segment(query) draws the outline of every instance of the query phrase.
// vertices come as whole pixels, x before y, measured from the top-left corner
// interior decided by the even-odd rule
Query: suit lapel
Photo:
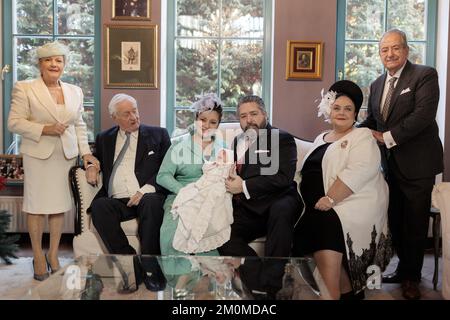
[[[65,83],[61,81],[60,81],[65,103],[65,112],[63,117],[61,120],[62,123],[67,123],[70,119],[72,115],[77,113],[78,112],[78,108],[80,104],[79,97],[79,95],[74,93],[70,87]]]
[[[57,106],[50,94],[47,87],[42,79],[43,78],[39,78],[34,81],[33,82],[30,87],[45,110],[46,109],[49,113],[56,121],[61,122],[56,111]]]
[[[377,103],[378,108],[377,113],[377,117],[380,119],[382,119],[381,113],[382,107],[381,102],[382,104],[382,99],[384,88],[385,83],[387,75],[386,73],[385,73],[378,88],[376,88],[375,96],[375,100]]]
[[[145,141],[147,141],[146,137],[147,133],[147,132],[144,131],[142,125],[141,127],[140,125],[139,130],[137,145],[136,153],[135,166],[135,171],[137,167],[138,169],[138,165],[144,156],[146,149]]]
[[[271,131],[272,127],[269,123],[265,128],[264,132],[259,131],[257,139],[252,145],[250,145],[245,154],[245,161],[242,167],[242,176],[246,176],[245,175],[250,167],[250,158],[256,157],[256,164],[252,162],[252,165],[256,165],[259,168],[261,165],[260,158],[260,154],[255,152],[262,149],[267,150],[271,150],[271,144],[270,140],[271,136]]]
[[[395,88],[391,101],[386,120],[386,122],[388,121],[392,113],[395,109],[396,105],[396,103],[403,89],[405,89],[410,81],[410,76],[411,64],[408,60],[401,74],[396,87]]]
[[[119,127],[117,126],[107,137],[105,144],[105,150],[112,150],[112,152],[106,152],[105,155],[106,159],[105,160],[105,165],[107,166],[105,171],[109,172],[109,174],[111,174],[114,160],[115,152],[117,137],[119,131]]]

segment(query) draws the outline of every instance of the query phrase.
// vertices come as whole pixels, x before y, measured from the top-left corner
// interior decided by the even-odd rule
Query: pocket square
[[[148,154],[148,156],[150,156],[154,154],[154,151],[150,151]]]
[[[405,93],[411,92],[411,91],[409,87],[401,91],[400,95],[407,94]]]
[[[269,153],[269,150],[255,150],[256,155],[257,154],[264,153]]]

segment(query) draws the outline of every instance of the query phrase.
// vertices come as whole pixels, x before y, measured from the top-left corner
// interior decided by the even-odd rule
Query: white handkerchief
[[[150,156],[154,154],[154,151],[150,151],[148,154],[148,156]]]
[[[401,91],[400,95],[407,94],[405,93],[411,92],[410,88],[408,86],[408,88]]]
[[[257,154],[262,153],[269,153],[269,150],[255,150],[256,155]]]

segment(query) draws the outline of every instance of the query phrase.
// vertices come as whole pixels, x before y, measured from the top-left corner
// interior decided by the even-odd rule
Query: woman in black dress
[[[319,110],[332,125],[333,129],[318,136],[315,141],[312,149],[306,157],[301,170],[300,192],[305,204],[305,210],[295,231],[295,235],[293,252],[294,256],[313,255],[319,271],[328,290],[325,298],[337,299],[362,292],[366,284],[366,270],[369,265],[376,264],[383,270],[387,261],[378,254],[386,243],[388,190],[380,169],[380,152],[370,130],[363,128],[355,128],[354,124],[364,97],[359,87],[351,81],[344,80],[334,84],[323,98]]]

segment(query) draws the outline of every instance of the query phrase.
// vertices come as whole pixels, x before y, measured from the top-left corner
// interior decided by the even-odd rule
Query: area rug
[[[12,259],[13,265],[7,265],[2,262],[0,264],[0,300],[16,300],[27,299],[27,295],[31,289],[42,283],[33,279],[32,257],[23,257],[16,259]],[[59,260],[62,267],[73,261],[73,258],[68,258],[60,257]]]

